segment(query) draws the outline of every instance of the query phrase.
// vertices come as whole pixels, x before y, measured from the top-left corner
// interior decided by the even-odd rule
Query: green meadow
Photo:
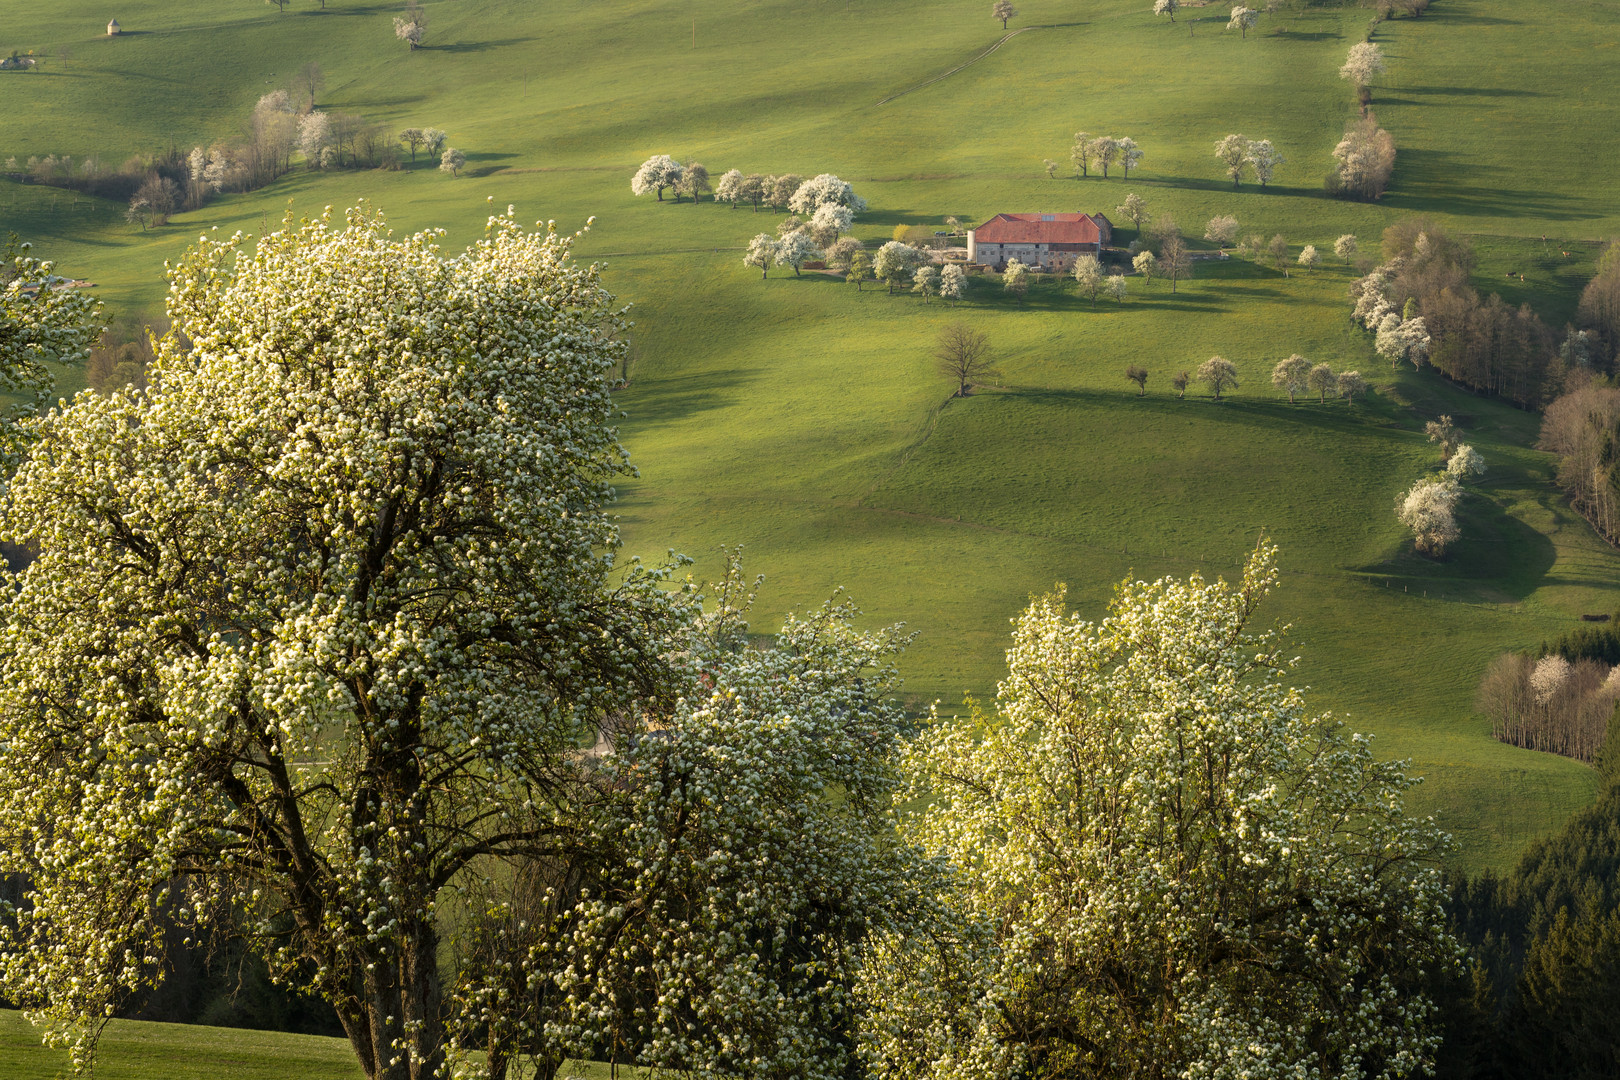
[[[760,623],[846,588],[875,622],[903,621],[919,636],[902,664],[912,709],[993,697],[1010,620],[1032,595],[1063,581],[1076,608],[1097,616],[1124,575],[1230,574],[1263,530],[1283,547],[1284,580],[1268,613],[1291,627],[1311,695],[1426,778],[1415,799],[1454,832],[1463,866],[1503,866],[1592,795],[1586,766],[1497,744],[1471,701],[1480,674],[1495,652],[1539,643],[1588,613],[1620,608],[1620,563],[1551,486],[1552,459],[1533,449],[1538,417],[1455,389],[1430,372],[1392,372],[1348,318],[1345,265],[1285,275],[1242,258],[1205,262],[1177,288],[1133,278],[1125,303],[1083,301],[1060,282],[1039,282],[1021,303],[984,278],[956,308],[810,274],[744,269],[740,249],[777,215],[630,195],[629,176],[653,152],[749,172],[839,173],[871,203],[855,234],[880,243],[897,227],[1031,210],[1113,211],[1131,190],[1196,238],[1211,215],[1231,213],[1250,231],[1322,248],[1349,231],[1372,253],[1385,225],[1425,212],[1475,242],[1479,286],[1566,323],[1603,239],[1620,233],[1620,3],[1615,0],[1439,0],[1425,17],[1382,23],[1374,35],[1391,61],[1371,106],[1400,147],[1393,189],[1376,205],[1327,199],[1320,184],[1354,101],[1336,70],[1372,13],[1294,0],[1243,38],[1224,31],[1226,7],[1185,8],[1172,25],[1146,2],[1027,0],[1002,47],[940,80],[1005,36],[985,3],[825,0],[688,5],[656,0],[428,0],[427,48],[411,53],[390,32],[395,4],[296,0],[286,13],[255,3],[57,1],[8,11],[0,45],[46,55],[37,73],[0,73],[7,106],[0,156],[97,155],[104,161],[231,137],[259,98],[313,59],[328,75],[318,104],[391,126],[441,126],[469,160],[460,179],[423,162],[396,172],[294,172],[265,190],[225,197],[150,232],[123,222],[122,207],[41,186],[0,182],[0,219],[119,310],[159,310],[163,264],[206,230],[261,232],[282,217],[371,200],[401,229],[444,228],[452,250],[474,238],[492,209],[579,230],[578,255],[598,259],[637,323],[622,432],[641,474],[620,486],[626,551],[653,558],[674,547],[713,573],[721,545],[745,544],[748,567],[767,573]],[[1464,540],[1443,563],[1414,556],[1391,512],[1395,497],[1439,461],[1421,426],[1442,411],[1454,415],[1492,470],[1465,505]],[[986,331],[997,348],[1001,387],[956,400],[928,356],[935,333],[953,319]],[[1377,389],[1366,401],[1290,404],[1269,386],[1270,366],[1291,352],[1365,374]],[[1074,131],[1135,137],[1147,156],[1131,178],[1047,179],[1041,159],[1066,160]],[[1287,158],[1269,188],[1230,186],[1210,150],[1229,131],[1272,140]],[[1241,387],[1216,403],[1199,387],[1178,399],[1169,378],[1218,353],[1238,365]],[[1122,377],[1128,362],[1150,370],[1145,397]],[[112,12],[128,33],[101,36]]]

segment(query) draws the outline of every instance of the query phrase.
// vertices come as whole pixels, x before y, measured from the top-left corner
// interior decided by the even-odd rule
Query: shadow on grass
[[[431,51],[451,53],[471,53],[484,52],[499,48],[520,44],[536,40],[534,36],[524,36],[473,42],[459,42],[447,44],[422,46],[420,51]]]
[[[637,425],[668,423],[685,420],[699,413],[732,405],[738,400],[741,388],[764,369],[753,368],[701,373],[634,381],[628,391],[622,391],[614,400]]]
[[[1514,516],[1486,490],[1470,489],[1458,504],[1457,517],[1462,538],[1439,560],[1416,553],[1409,540],[1404,542],[1399,552],[1380,562],[1350,569],[1374,582],[1389,581],[1388,587],[1416,594],[1425,591],[1441,598],[1491,602],[1521,601],[1545,585],[1559,583],[1549,575],[1557,559],[1557,550],[1551,538]]]

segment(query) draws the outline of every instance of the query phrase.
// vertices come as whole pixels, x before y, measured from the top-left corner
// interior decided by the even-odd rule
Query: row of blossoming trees
[[[338,1017],[368,1078],[505,1077],[521,1063],[548,1078],[571,1056],[707,1074],[984,1080],[1012,1075],[1408,1075],[1438,1046],[1432,980],[1458,957],[1441,915],[1440,833],[1401,809],[1406,775],[1291,689],[1286,639],[1251,624],[1278,577],[1276,551],[1262,542],[1234,581],[1126,582],[1100,622],[1067,611],[1060,591],[1034,601],[1018,620],[995,705],[915,725],[893,701],[900,629],[865,630],[843,601],[789,619],[766,648],[746,631],[751,588],[734,567],[706,597],[619,553],[610,486],[631,469],[614,431],[610,378],[624,351],[622,310],[554,229],[524,230],[508,211],[463,255],[443,255],[437,232],[396,237],[372,210],[246,238],[205,239],[170,267],[170,318],[147,387],[86,394],[46,413],[51,364],[82,359],[98,314],[83,295],[22,290],[53,270],[19,254],[1,297],[0,361],[13,385],[35,388],[6,430],[11,465],[0,536],[37,554],[0,589],[0,870],[24,883],[25,902],[0,912],[0,986],[83,1063],[106,1021],[161,982],[178,941],[242,938],[280,982],[320,995]]]

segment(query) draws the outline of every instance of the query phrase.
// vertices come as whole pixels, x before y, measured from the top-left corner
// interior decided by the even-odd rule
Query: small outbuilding
[[[120,25],[116,19],[111,19],[107,25],[107,36],[115,36],[121,33],[121,29]]]

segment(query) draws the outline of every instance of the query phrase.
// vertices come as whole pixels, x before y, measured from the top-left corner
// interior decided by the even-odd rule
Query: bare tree
[[[957,386],[954,396],[967,397],[974,386],[1000,376],[991,363],[991,350],[987,335],[963,323],[958,322],[947,325],[940,331],[934,352],[940,371],[956,380]]]
[[[321,66],[317,63],[312,61],[302,66],[295,79],[295,86],[308,94],[308,110],[313,110],[316,106],[316,98],[319,91],[324,88],[325,80]]]
[[[1187,371],[1182,371],[1173,376],[1171,380],[1172,388],[1176,390],[1179,399],[1184,399],[1186,389],[1190,381],[1190,375]]]
[[[1276,234],[1270,241],[1267,247],[1267,252],[1277,270],[1286,278],[1289,274],[1289,246],[1285,237],[1281,234]]]
[[[418,150],[425,146],[427,141],[423,129],[412,127],[401,131],[398,136],[399,141],[409,149],[413,165]]]
[[[1146,369],[1137,365],[1130,365],[1125,370],[1125,377],[1138,386],[1138,397],[1145,395],[1145,387],[1149,374]]]
[[[1161,253],[1156,263],[1155,272],[1162,277],[1168,277],[1172,284],[1172,293],[1176,293],[1176,284],[1179,279],[1192,277],[1192,260],[1185,243],[1179,233],[1173,233],[1165,237],[1161,245]]]

